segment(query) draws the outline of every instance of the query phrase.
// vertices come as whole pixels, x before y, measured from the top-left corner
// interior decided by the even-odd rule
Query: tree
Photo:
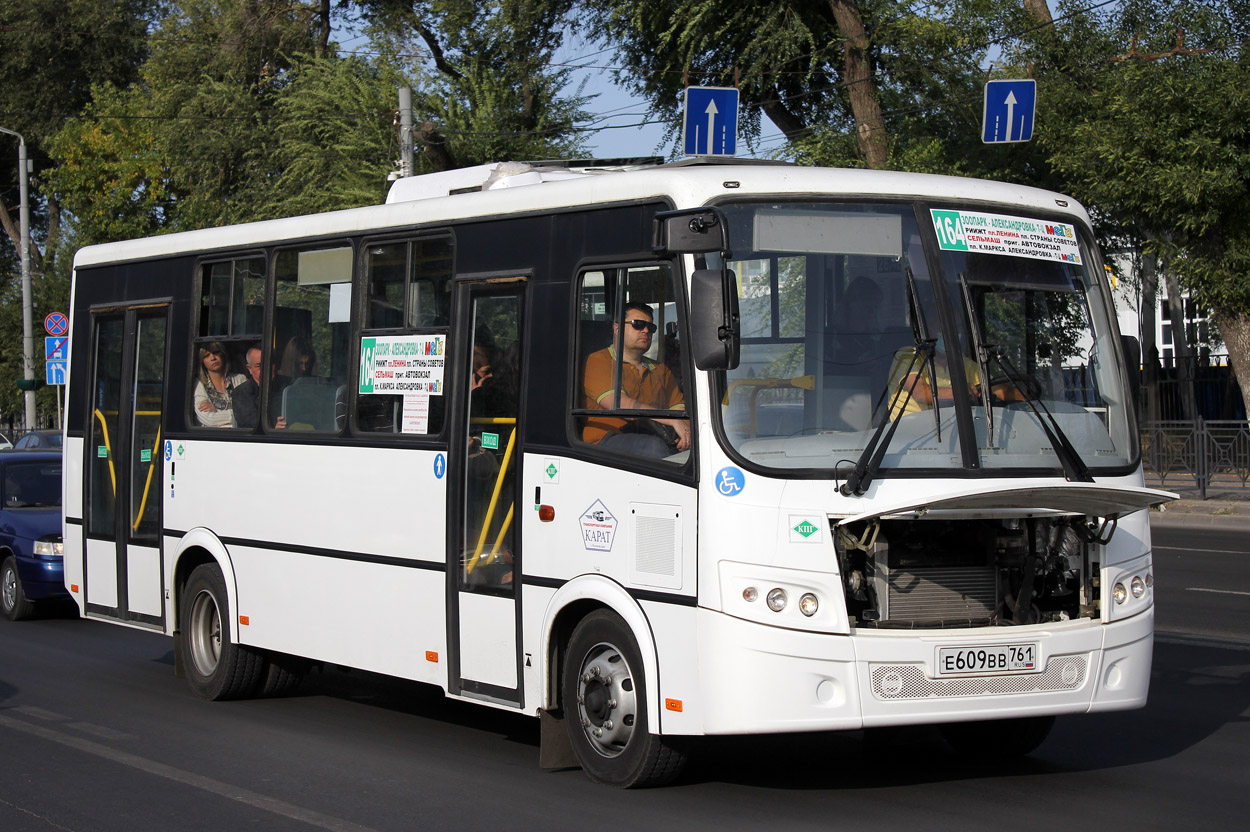
[[[616,45],[624,69],[617,78],[635,93],[650,100],[653,111],[675,124],[680,123],[681,91],[688,83],[739,87],[742,105],[739,127],[749,142],[760,138],[762,115],[778,126],[789,140],[788,152],[809,163],[877,167],[941,167],[950,159],[937,146],[957,135],[949,126],[952,111],[962,125],[981,102],[973,92],[991,36],[1024,16],[1017,0],[977,0],[961,3],[938,3],[917,7],[894,0],[822,0],[780,5],[754,0],[729,5],[698,0],[669,0],[645,5],[623,0],[582,0],[588,10],[583,25],[607,45]],[[932,103],[960,101],[960,109],[935,110]]]
[[[582,155],[584,147],[575,125],[589,117],[582,109],[588,100],[580,94],[562,95],[571,71],[550,66],[561,42],[567,5],[566,1],[522,0],[489,3],[478,0],[365,0],[356,4],[372,25],[370,30],[374,45],[383,49],[388,60],[413,67],[415,136],[420,147],[418,170],[439,170],[496,161],[554,158]]]
[[[1056,31],[1054,37],[1027,44],[1019,56],[1044,67],[1038,98],[1051,102],[1038,116],[1038,144],[1055,172],[1066,180],[1066,190],[1093,207],[1104,241],[1132,239],[1166,261],[1196,301],[1212,309],[1246,400],[1250,401],[1250,227],[1250,105],[1244,93],[1250,83],[1250,64],[1243,44],[1250,29],[1250,6],[1242,0],[1126,0],[1104,15],[1072,13],[1071,22]]]
[[[47,199],[39,185],[51,163],[48,153],[49,142],[67,118],[81,111],[90,98],[93,83],[124,83],[133,78],[146,51],[145,32],[154,2],[131,0],[103,3],[86,0],[7,0],[0,5],[0,125],[23,134],[33,169],[30,198],[34,300],[36,321],[49,311],[68,311],[62,298],[67,294],[69,264],[58,260],[57,253],[64,250],[60,207],[55,199]],[[5,135],[0,141],[0,257],[0,412],[11,413],[22,405],[14,383],[22,374],[21,292],[16,277],[19,262],[17,233],[18,181],[16,141]],[[55,401],[53,390],[39,392],[41,412]]]

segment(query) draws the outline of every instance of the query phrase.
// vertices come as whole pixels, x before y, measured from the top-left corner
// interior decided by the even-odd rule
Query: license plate
[[[943,648],[938,649],[937,676],[949,676],[975,674],[980,675],[1007,673],[1031,673],[1040,671],[1039,652],[1037,643],[971,647]]]

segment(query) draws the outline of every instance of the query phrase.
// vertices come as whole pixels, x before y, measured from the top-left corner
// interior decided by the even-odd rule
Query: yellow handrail
[[[101,411],[97,408],[94,412],[94,414],[101,424],[106,451],[106,456],[108,460],[114,498],[116,495],[116,479],[113,459],[109,437],[107,424]]]
[[[502,463],[499,469],[488,508],[480,530],[478,540],[473,554],[465,564],[466,573],[471,573],[481,559],[487,536],[510,463],[515,444],[516,432],[515,426],[509,437]],[[504,536],[512,521],[514,504],[511,504],[505,518],[499,535],[491,551],[484,562],[489,563],[495,559]],[[515,418],[498,418],[491,420],[484,420],[479,423],[500,424],[515,424]]]
[[[153,449],[152,456],[149,460],[149,466],[143,494],[137,515],[133,525],[133,531],[137,531],[144,514],[157,458],[161,442],[161,428],[159,424]]]

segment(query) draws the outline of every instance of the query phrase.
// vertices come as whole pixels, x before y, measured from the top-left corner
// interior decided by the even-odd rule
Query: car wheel
[[[224,578],[216,564],[204,564],[194,568],[184,588],[180,608],[181,630],[186,656],[186,677],[191,688],[199,696],[212,700],[246,698],[256,690],[265,667],[263,656],[257,650],[232,643],[230,632],[230,614]]]
[[[34,604],[26,598],[18,573],[14,556],[8,556],[0,567],[0,609],[7,618],[14,621],[23,620],[31,617],[34,612]]]
[[[661,785],[674,779],[685,765],[686,757],[662,737],[651,733],[646,708],[646,685],[641,654],[628,628],[617,615],[607,610],[597,610],[581,621],[573,632],[565,657],[562,675],[562,696],[566,724],[573,749],[586,774],[596,782],[625,788]]]

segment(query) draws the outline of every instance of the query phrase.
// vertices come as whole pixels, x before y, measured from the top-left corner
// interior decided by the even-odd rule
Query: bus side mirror
[[[1127,335],[1121,335],[1121,346],[1128,373],[1130,399],[1134,404],[1138,401],[1141,384],[1141,350],[1139,341],[1135,336]]]
[[[714,252],[727,252],[729,248],[727,229],[723,214],[716,209],[702,208],[656,213],[655,218],[653,248],[657,253],[680,254],[702,254]]]
[[[691,277],[691,351],[696,367],[703,370],[732,370],[738,367],[740,354],[740,334],[738,300],[734,274],[727,269],[709,270],[694,271]]]

